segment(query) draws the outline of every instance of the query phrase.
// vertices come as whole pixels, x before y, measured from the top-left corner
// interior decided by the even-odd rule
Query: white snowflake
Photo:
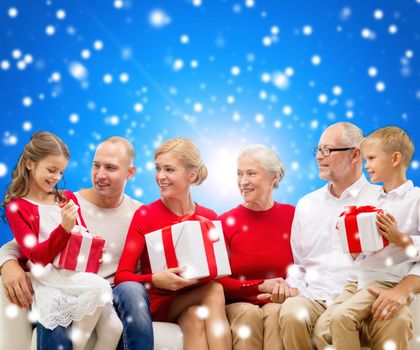
[[[193,105],[193,110],[197,113],[201,113],[203,110],[203,105],[200,103],[198,102]]]
[[[90,50],[86,49],[84,49],[83,51],[82,49],[81,56],[84,59],[89,59],[91,55],[91,54]]]
[[[240,339],[245,339],[249,338],[251,334],[251,330],[249,326],[243,325],[242,324],[239,328],[238,326],[237,335]]]
[[[18,9],[14,7],[12,7],[8,9],[8,13],[9,17],[14,18],[18,16]]]
[[[142,112],[144,108],[142,103],[139,102],[134,104],[134,109],[137,113],[141,113]]]
[[[167,25],[171,23],[171,19],[164,11],[159,9],[154,9],[149,15],[149,21],[152,26],[156,28],[159,28]]]
[[[27,96],[23,98],[22,102],[23,106],[28,107],[32,105],[32,98]]]
[[[321,57],[318,55],[314,55],[311,57],[311,61],[313,65],[317,65],[316,66],[321,64]]]
[[[173,64],[173,70],[178,71],[182,69],[184,65],[184,64],[183,60],[179,59],[176,59]]]
[[[311,26],[310,25],[306,25],[304,26],[302,32],[303,30],[304,35],[308,36],[312,34],[313,30]]]
[[[119,77],[120,81],[120,82],[125,83],[127,83],[129,80],[129,75],[126,73],[121,73]]]
[[[70,122],[74,124],[77,123],[78,123],[79,119],[79,115],[75,113],[72,113],[69,118]]]
[[[76,79],[79,80],[83,80],[87,77],[88,73],[88,72],[85,66],[82,64],[78,62],[71,62],[69,66],[69,71],[72,76]]]
[[[231,69],[231,74],[234,76],[236,76],[240,74],[240,68],[237,66],[233,66]]]
[[[1,68],[4,70],[8,70],[10,67],[10,62],[7,60],[2,60],[1,63]]]
[[[104,45],[102,41],[100,40],[96,40],[93,45],[94,49],[98,51],[102,50]]]
[[[291,106],[287,105],[285,106],[284,106],[282,110],[284,115],[288,115],[292,114],[293,111]]]
[[[182,44],[186,44],[189,43],[189,36],[185,34],[183,34],[182,36],[181,34],[180,41]]]
[[[104,75],[103,78],[103,82],[106,84],[111,84],[113,80],[113,78],[111,74],[108,73]]]
[[[15,318],[19,315],[19,307],[14,304],[10,304],[5,308],[5,312],[6,316],[10,319],[14,319]]]
[[[61,20],[65,19],[66,15],[66,13],[63,9],[59,9],[58,11],[57,9],[56,16],[59,20]]]
[[[384,15],[382,10],[378,9],[376,11],[375,9],[373,16],[374,14],[374,18],[378,20],[382,19]]]
[[[52,25],[48,25],[45,30],[46,34],[50,36],[54,35],[56,30],[55,31],[55,27]]]
[[[258,123],[262,123],[264,120],[265,119],[263,114],[259,113],[255,115],[255,121]]]
[[[30,131],[32,128],[32,123],[29,121],[25,121],[22,125],[23,130],[26,131]]]
[[[393,24],[394,25],[390,25],[388,29],[389,33],[392,34],[396,34],[398,30],[397,26]]]
[[[1,162],[0,163],[0,177],[4,177],[7,173],[7,165]]]
[[[385,83],[381,81],[377,82],[377,83],[375,87],[378,92],[383,92],[386,88]]]

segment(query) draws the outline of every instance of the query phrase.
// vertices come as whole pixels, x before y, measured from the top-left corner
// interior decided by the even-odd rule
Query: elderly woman
[[[147,249],[145,245],[145,235],[151,232],[180,221],[182,216],[188,214],[195,214],[213,220],[216,216],[215,212],[196,203],[192,199],[190,189],[191,185],[200,185],[207,177],[207,169],[201,160],[199,151],[191,140],[184,138],[175,138],[165,142],[158,147],[155,153],[156,181],[160,191],[160,199],[154,202],[139,208],[132,219],[124,249],[115,277],[116,284],[125,283],[143,283],[148,286],[151,314],[154,321],[176,322],[180,325],[184,336],[184,349],[231,349],[231,335],[225,313],[225,303],[223,289],[219,283],[211,282],[196,286],[197,281],[185,279],[177,275],[182,271],[181,267],[167,269],[161,272],[152,274]],[[199,310],[200,305],[207,307],[208,317],[200,317]],[[136,268],[140,260],[141,274],[136,274]]]
[[[282,343],[280,337],[279,320],[279,309],[281,304],[275,302],[280,294],[290,293],[283,279],[286,275],[286,270],[293,261],[289,239],[294,212],[294,207],[290,205],[277,203],[273,198],[273,191],[284,176],[285,169],[275,152],[266,146],[257,144],[248,146],[242,150],[238,158],[237,175],[237,183],[244,202],[240,205],[220,216],[229,252],[232,275],[218,281],[224,286],[227,305],[226,312],[232,329],[234,349],[277,349]]]

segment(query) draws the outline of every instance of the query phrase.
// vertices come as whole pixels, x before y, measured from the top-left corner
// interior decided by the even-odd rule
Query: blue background
[[[195,200],[221,213],[241,202],[235,182],[235,154],[241,146],[251,143],[263,143],[275,148],[287,167],[286,176],[275,194],[276,200],[295,204],[300,197],[324,184],[318,178],[316,163],[310,152],[325,127],[336,121],[346,120],[356,123],[367,133],[387,125],[397,125],[407,130],[419,148],[420,140],[417,124],[420,100],[419,67],[420,43],[420,0],[384,1],[279,1],[245,0],[99,1],[4,1],[0,2],[0,104],[1,108],[0,143],[0,188],[3,195],[18,157],[33,132],[44,129],[55,132],[68,143],[72,156],[65,174],[65,186],[72,190],[90,186],[90,165],[95,147],[101,139],[113,135],[125,136],[132,141],[136,149],[137,176],[127,184],[127,193],[145,203],[155,200],[159,194],[153,178],[153,151],[161,141],[176,136],[190,137],[198,144],[210,172],[209,179],[193,192]],[[419,156],[416,152],[408,176],[419,184]],[[0,244],[12,237],[6,224],[1,224]]]

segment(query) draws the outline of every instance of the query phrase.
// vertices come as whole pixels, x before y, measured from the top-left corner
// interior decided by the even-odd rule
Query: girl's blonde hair
[[[2,205],[7,205],[12,199],[26,196],[29,192],[30,178],[30,172],[26,167],[28,159],[36,164],[48,156],[53,155],[63,155],[68,160],[70,156],[69,150],[66,144],[56,135],[45,131],[41,131],[33,134],[29,142],[25,146],[23,151],[19,158],[18,162],[13,171],[12,176],[12,180],[7,189]],[[59,202],[65,201],[65,199],[56,186],[54,190],[54,195]]]
[[[154,156],[155,161],[159,155],[170,152],[174,155],[175,158],[182,162],[184,167],[188,170],[197,170],[197,177],[194,183],[195,185],[199,185],[207,178],[208,172],[207,168],[201,159],[200,153],[196,145],[190,139],[181,137],[177,137],[163,142],[156,150]]]

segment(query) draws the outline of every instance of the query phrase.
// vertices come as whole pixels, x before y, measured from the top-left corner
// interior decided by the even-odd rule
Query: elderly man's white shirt
[[[393,244],[389,245],[376,253],[366,253],[363,260],[356,266],[357,279],[359,288],[365,287],[368,282],[375,280],[393,282],[398,283],[409,274],[414,274],[419,275],[418,269],[415,265],[420,259],[419,251],[420,249],[420,188],[414,186],[411,180],[407,182],[395,189],[387,193],[382,190],[378,193],[376,206],[393,215],[397,222],[399,231],[410,235],[415,245],[407,251]]]
[[[344,286],[350,278],[350,273],[354,260],[350,255],[344,253],[336,227],[337,221],[345,206],[358,205],[374,205],[381,187],[370,184],[363,174],[357,181],[345,190],[339,198],[335,197],[331,194],[329,184],[303,197],[297,204],[292,227],[291,244],[294,260],[294,265],[289,269],[287,281],[291,286],[299,289],[300,295],[316,300],[324,300],[329,304],[341,293]]]

